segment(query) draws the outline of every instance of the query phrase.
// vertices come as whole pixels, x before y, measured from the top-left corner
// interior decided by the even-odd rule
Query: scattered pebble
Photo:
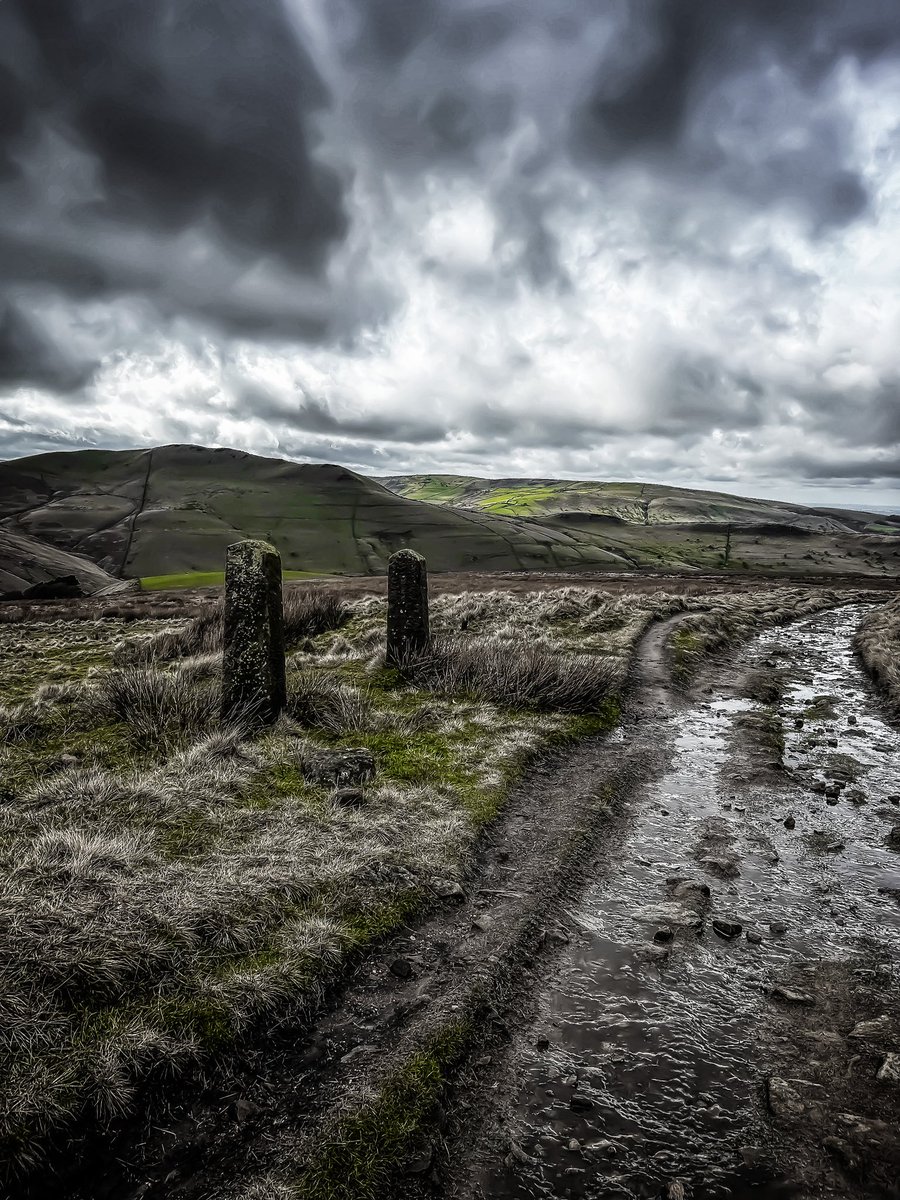
[[[876,1075],[876,1079],[880,1081],[900,1084],[900,1054],[894,1053],[888,1053],[885,1058]]]
[[[813,997],[806,993],[779,986],[775,986],[771,991],[770,995],[775,998],[791,1003],[810,1007],[815,1005]]]
[[[736,922],[720,919],[713,919],[712,926],[714,931],[722,937],[728,939],[736,937],[742,932],[742,925]]]
[[[786,829],[791,830],[795,829],[796,823],[794,816],[789,816],[784,820],[783,824]]]

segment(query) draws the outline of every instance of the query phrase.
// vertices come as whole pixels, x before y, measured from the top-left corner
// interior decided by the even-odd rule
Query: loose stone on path
[[[229,545],[226,553],[222,689],[222,721],[250,721],[261,724],[272,724],[285,705],[286,692],[281,559],[276,549],[264,541],[248,540]]]

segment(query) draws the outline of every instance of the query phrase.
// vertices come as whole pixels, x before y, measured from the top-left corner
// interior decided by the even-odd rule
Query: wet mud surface
[[[495,1089],[502,1097],[477,1162],[451,1194],[492,1197],[715,1197],[900,1196],[900,806],[900,734],[886,722],[853,657],[851,639],[861,609],[845,608],[760,637],[699,700],[674,705],[666,716],[650,698],[646,730],[670,748],[669,767],[645,787],[609,834],[587,890],[569,912],[569,942],[541,992],[530,1027],[520,1031]]]

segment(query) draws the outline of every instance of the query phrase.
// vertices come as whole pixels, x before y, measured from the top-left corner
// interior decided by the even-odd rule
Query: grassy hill
[[[300,573],[383,574],[390,553],[405,545],[421,551],[435,570],[577,569],[627,566],[625,561],[575,532],[534,521],[423,504],[397,496],[372,478],[365,478],[339,466],[298,464],[230,450],[175,445],[144,451],[83,451],[33,456],[0,464],[0,521],[9,529],[85,555],[116,576],[137,577],[179,577],[182,584],[196,574],[221,571],[226,546],[243,537],[262,537],[274,543],[282,553],[285,569]]]
[[[340,466],[298,464],[232,450],[176,445],[145,450],[54,453],[0,463],[0,531],[90,559],[113,576],[142,578],[155,587],[219,583],[226,546],[243,537],[263,537],[278,546],[289,576],[381,574],[392,551],[407,545],[424,553],[432,571],[581,570],[750,570],[789,575],[802,573],[895,575],[900,561],[900,519],[871,513],[812,508],[656,485],[540,480],[486,480],[455,476],[363,477]]]

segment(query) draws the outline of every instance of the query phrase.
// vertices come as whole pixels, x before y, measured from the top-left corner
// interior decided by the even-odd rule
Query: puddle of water
[[[650,788],[612,844],[595,883],[571,917],[576,933],[554,980],[544,994],[532,1039],[520,1052],[515,1153],[481,1179],[484,1194],[493,1197],[655,1197],[680,1178],[695,1200],[790,1195],[767,1171],[759,1043],[766,983],[802,960],[849,957],[870,937],[900,954],[900,913],[894,900],[877,889],[900,886],[900,855],[884,845],[891,814],[885,797],[900,787],[900,735],[884,723],[853,658],[850,638],[861,611],[845,609],[765,636],[748,653],[749,661],[801,667],[784,697],[785,760],[799,778],[781,789],[739,781],[732,765],[739,721],[762,708],[753,701],[721,697],[672,719],[672,769]],[[809,787],[836,754],[851,756],[868,802],[858,805],[843,797],[833,806]],[[836,696],[835,718],[796,725],[817,695]],[[740,935],[715,932],[714,920],[740,924]],[[796,821],[791,831],[782,824],[788,814]]]

